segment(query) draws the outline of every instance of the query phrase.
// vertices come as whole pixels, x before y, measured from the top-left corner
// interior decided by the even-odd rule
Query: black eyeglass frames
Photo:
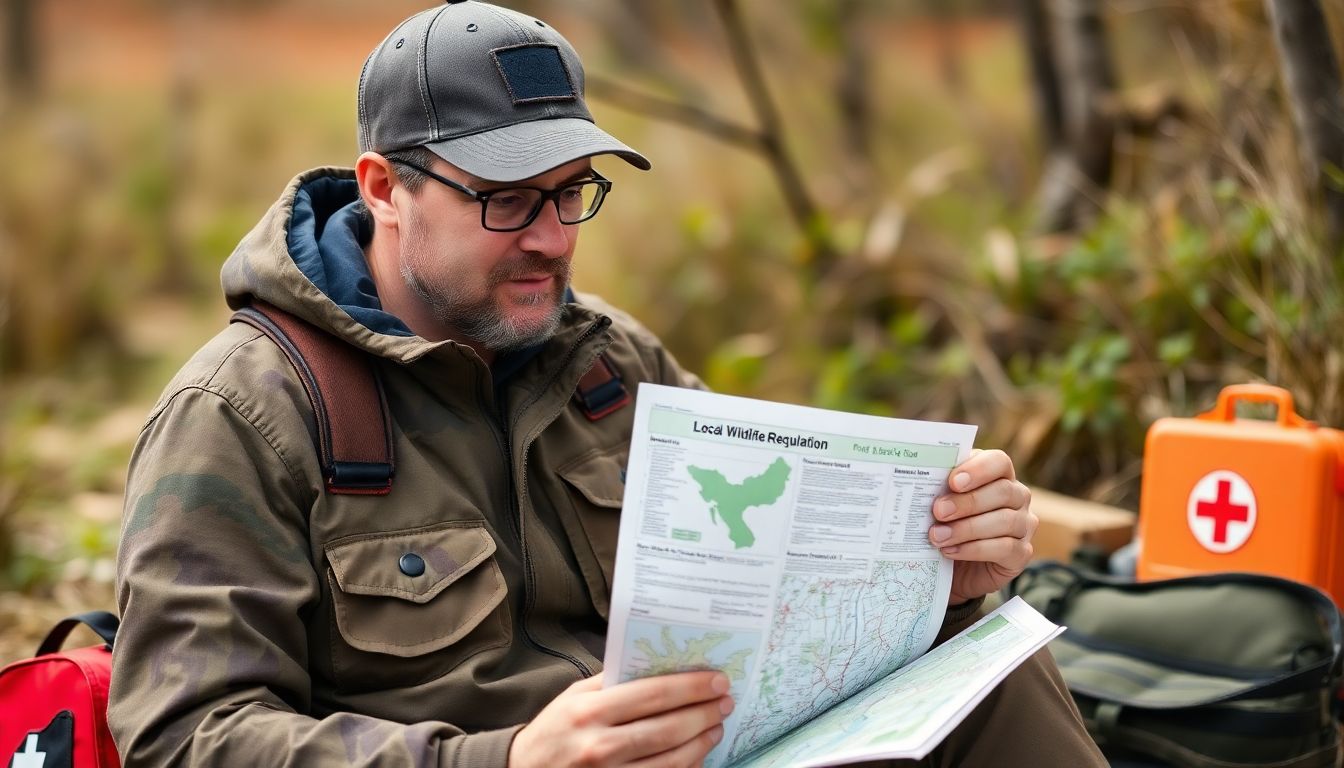
[[[481,203],[482,208],[481,219],[482,226],[489,231],[506,232],[523,230],[533,223],[547,201],[554,200],[561,224],[577,224],[592,218],[597,213],[613,182],[591,170],[592,178],[575,181],[550,190],[533,187],[515,187],[479,192],[414,163],[392,158],[393,163],[413,169]]]

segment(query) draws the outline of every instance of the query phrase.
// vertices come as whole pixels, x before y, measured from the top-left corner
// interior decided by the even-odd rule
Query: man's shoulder
[[[196,351],[178,371],[165,388],[150,416],[150,421],[185,392],[200,391],[211,393],[228,402],[244,416],[259,415],[268,409],[269,402],[292,413],[298,407],[307,405],[306,396],[291,363],[277,345],[255,328],[241,323],[229,323]]]

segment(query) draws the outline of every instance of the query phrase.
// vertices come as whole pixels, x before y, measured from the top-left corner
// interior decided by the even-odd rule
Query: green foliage
[[[1137,505],[1139,461],[1147,428],[1159,416],[1192,414],[1210,407],[1223,385],[1262,379],[1292,389],[1302,412],[1323,424],[1344,425],[1344,405],[1334,393],[1344,388],[1337,356],[1344,347],[1344,306],[1331,261],[1320,258],[1315,230],[1244,181],[1224,180],[1212,186],[1212,208],[1191,205],[1157,206],[1116,197],[1088,229],[1067,240],[1015,236],[1009,254],[952,267],[933,255],[926,263],[866,264],[838,285],[814,287],[813,296],[841,295],[849,299],[815,315],[809,340],[815,357],[793,356],[800,339],[778,343],[788,354],[733,358],[738,375],[719,374],[718,384],[731,381],[737,392],[785,377],[779,373],[814,363],[810,400],[827,408],[964,421],[981,425],[981,445],[1007,447],[1028,480],[1084,496],[1104,488],[1108,502]]]
[[[1036,371],[1041,382],[1055,387],[1063,406],[1060,424],[1067,431],[1074,431],[1085,426],[1102,436],[1114,430],[1124,411],[1117,375],[1119,366],[1131,356],[1129,339],[1116,334],[1100,334],[1075,341],[1061,358],[1045,355]]]
[[[61,574],[61,562],[60,555],[53,556],[46,553],[40,553],[25,547],[18,547],[13,553],[4,570],[0,572],[0,578],[6,588],[26,592],[42,586],[58,582]]]

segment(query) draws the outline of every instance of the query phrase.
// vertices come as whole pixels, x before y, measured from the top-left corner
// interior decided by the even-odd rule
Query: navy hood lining
[[[409,337],[414,335],[401,319],[383,310],[364,255],[364,249],[373,234],[367,220],[359,210],[360,202],[357,182],[352,179],[322,177],[305,183],[296,193],[287,239],[289,252],[295,264],[312,283],[352,318],[374,332],[387,335]]]

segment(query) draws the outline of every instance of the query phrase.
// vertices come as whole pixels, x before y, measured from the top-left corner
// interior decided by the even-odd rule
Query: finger
[[[968,517],[999,508],[1011,508],[1024,509],[1028,507],[1030,500],[1030,492],[1026,485],[1011,479],[1001,478],[968,492],[948,494],[938,498],[934,503],[933,512],[936,519],[944,522]]]
[[[724,730],[722,725],[717,725],[697,735],[694,739],[673,749],[635,762],[630,768],[688,768],[692,766],[699,766],[706,756],[723,738]]]
[[[991,539],[982,539],[948,547],[943,547],[940,551],[952,560],[982,562],[1008,571],[1012,575],[1022,570],[1030,560],[1034,551],[1033,545],[1028,541],[1014,537],[1000,537]]]
[[[1016,479],[1015,472],[1011,458],[1001,450],[994,449],[975,452],[965,461],[953,469],[949,478],[949,487],[956,492],[962,492],[976,488],[1000,478]]]
[[[604,676],[600,673],[583,679],[569,686],[567,691],[577,693],[587,692],[601,690],[603,686],[602,680]]]
[[[694,704],[718,699],[728,692],[731,681],[721,672],[710,670],[661,675],[633,680],[599,691],[594,695],[603,697],[602,701],[596,703],[609,715],[606,724],[613,725],[639,720]]]
[[[1026,510],[1001,508],[945,524],[939,523],[931,527],[929,533],[929,541],[938,547],[948,547],[978,540],[1005,537],[1029,540],[1034,534],[1038,521],[1033,514]]]
[[[721,724],[726,715],[732,711],[732,700],[727,697],[720,697],[714,700],[700,703],[623,724],[609,730],[611,750],[600,756],[607,758],[601,762],[628,763],[676,749],[695,739],[701,734]]]

